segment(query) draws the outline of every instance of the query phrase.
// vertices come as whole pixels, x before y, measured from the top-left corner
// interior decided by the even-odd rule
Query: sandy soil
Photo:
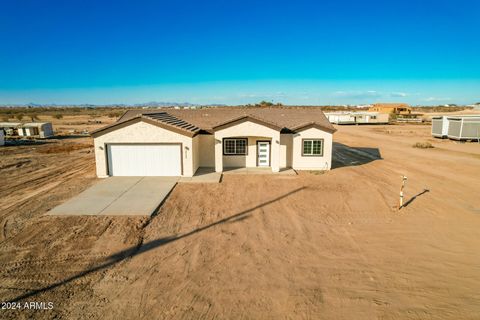
[[[0,300],[42,301],[55,303],[52,311],[0,310],[0,318],[164,319],[478,319],[480,312],[480,145],[429,138],[429,126],[404,125],[400,126],[341,126],[335,136],[335,169],[323,174],[303,172],[297,176],[226,175],[220,184],[178,184],[154,218],[86,217],[44,217],[46,211],[94,183],[93,152],[87,147],[57,154],[46,152],[51,145],[9,147],[1,151],[0,173],[2,180],[0,187]],[[399,186],[403,174],[407,175],[406,198],[408,205],[399,212],[397,207]],[[412,149],[413,143],[431,141],[435,149]],[[59,145],[76,143],[89,144],[89,139],[56,141]]]

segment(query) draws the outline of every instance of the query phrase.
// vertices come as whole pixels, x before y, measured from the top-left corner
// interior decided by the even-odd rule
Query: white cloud
[[[449,101],[453,99],[449,98],[443,98],[433,97],[429,97],[422,100],[429,102],[444,101]]]
[[[380,92],[372,90],[368,90],[366,91],[337,91],[332,94],[335,96],[345,98],[366,99],[380,97],[383,95]]]
[[[390,95],[392,97],[405,97],[409,94],[402,92],[391,92]]]

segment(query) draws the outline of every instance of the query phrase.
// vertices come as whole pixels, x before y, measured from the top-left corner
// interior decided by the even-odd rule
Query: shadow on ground
[[[175,241],[182,239],[201,232],[221,224],[239,222],[249,218],[251,214],[255,210],[276,202],[282,199],[290,196],[307,188],[306,187],[302,187],[293,190],[285,194],[268,201],[262,203],[240,212],[219,220],[215,222],[193,230],[189,232],[178,235],[173,235],[143,243],[137,246],[131,247],[116,253],[106,258],[105,262],[60,281],[39,289],[36,289],[16,297],[10,300],[12,302],[18,302],[25,299],[30,298],[38,294],[49,291],[90,274],[113,266],[122,261],[163,246]],[[148,221],[147,223],[144,227],[148,225]]]
[[[356,166],[366,164],[373,161],[378,160],[382,160],[380,152],[378,148],[356,147],[351,147],[337,142],[333,142],[332,159],[332,169],[351,166]]]

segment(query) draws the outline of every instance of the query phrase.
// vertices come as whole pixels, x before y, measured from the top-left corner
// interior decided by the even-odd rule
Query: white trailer
[[[431,132],[432,136],[439,138],[447,138],[448,136],[449,121],[447,116],[436,116],[432,117],[432,125]]]
[[[480,142],[480,115],[462,115],[460,116],[456,116],[448,117],[449,124],[448,129],[448,138],[456,140],[475,140]]]
[[[376,112],[333,112],[331,113],[325,113],[325,114],[330,122],[336,124],[389,124],[389,116],[390,115]]]
[[[47,138],[53,136],[53,128],[51,123],[49,122],[35,122],[31,123],[26,123],[22,125],[21,126],[18,130],[18,135],[21,136],[30,136],[43,138]]]

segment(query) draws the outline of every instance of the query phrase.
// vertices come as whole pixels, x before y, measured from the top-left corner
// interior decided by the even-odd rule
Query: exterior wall
[[[296,170],[328,170],[331,168],[332,156],[332,134],[316,128],[310,128],[293,135],[292,160],[292,167]],[[302,156],[302,139],[310,139],[308,138],[317,139],[323,139],[323,156]]]
[[[4,138],[4,134],[3,129],[0,129],[0,146],[3,146],[5,143]]]
[[[292,151],[293,135],[291,134],[281,134],[280,139],[280,168],[288,168],[292,166]]]
[[[206,134],[202,134],[197,136],[199,139],[199,167],[215,167],[215,140],[214,135]]]
[[[94,143],[97,177],[108,177],[108,171],[106,155],[106,144],[111,143],[182,143],[183,170],[183,176],[191,177],[196,169],[194,166],[193,153],[194,149],[193,144],[193,139],[189,137],[143,122],[138,122],[123,128],[109,132],[94,139]]]
[[[222,172],[224,167],[256,167],[256,140],[271,140],[270,159],[271,167],[273,172],[278,172],[280,169],[280,132],[266,126],[248,121],[245,121],[217,131],[215,133],[215,167],[217,172]],[[235,137],[242,138],[248,138],[248,154],[245,156],[223,156],[223,138],[233,138]]]
[[[193,174],[196,172],[200,165],[200,151],[199,153],[200,139],[198,135],[192,138],[192,152],[191,150],[192,155],[193,167],[193,171],[192,169]]]

